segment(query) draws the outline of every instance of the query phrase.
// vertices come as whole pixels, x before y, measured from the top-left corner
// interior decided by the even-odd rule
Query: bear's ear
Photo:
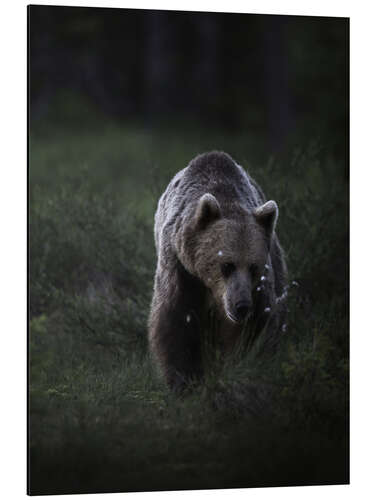
[[[195,215],[196,224],[200,229],[204,229],[209,224],[215,220],[221,217],[221,213],[220,206],[217,200],[213,195],[209,193],[205,193],[199,200]]]
[[[272,234],[275,228],[278,215],[278,207],[275,201],[270,200],[255,209],[253,213],[258,223],[262,225],[266,230],[268,234]]]

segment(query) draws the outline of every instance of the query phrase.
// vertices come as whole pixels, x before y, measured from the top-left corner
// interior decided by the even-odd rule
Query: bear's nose
[[[241,301],[236,304],[236,315],[239,320],[244,320],[250,311],[251,304],[247,301]]]

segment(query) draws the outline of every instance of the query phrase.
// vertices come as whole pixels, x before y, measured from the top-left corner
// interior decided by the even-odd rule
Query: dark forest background
[[[29,491],[33,494],[332,484],[349,482],[349,214],[349,19],[335,18],[33,6],[28,9],[29,47],[29,436]],[[183,400],[171,394],[155,371],[147,349],[147,322],[156,259],[153,238],[153,218],[157,202],[171,177],[199,153],[219,148],[232,155],[279,205],[278,235],[286,254],[290,283],[288,329],[274,358],[261,357],[262,337],[257,347],[224,360],[209,352],[205,382]]]
[[[251,132],[264,135],[272,148],[278,148],[297,131],[321,137],[328,135],[342,154],[348,126],[348,24],[344,19],[288,16],[204,13],[105,9],[33,7],[30,16],[30,98],[32,123],[36,125],[47,118],[69,119],[51,112],[51,106],[60,100],[63,107],[72,106],[71,113],[76,115],[85,110],[75,109],[74,101],[78,94],[86,103],[104,116],[124,121],[134,120],[146,124],[169,123],[176,120],[180,123]]]

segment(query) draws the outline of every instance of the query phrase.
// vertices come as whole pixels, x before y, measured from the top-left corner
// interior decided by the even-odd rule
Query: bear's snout
[[[244,321],[249,314],[251,309],[251,303],[248,301],[243,301],[243,300],[236,303],[235,309],[236,315],[236,319],[241,322]]]
[[[239,324],[245,322],[252,313],[252,304],[251,300],[246,299],[242,299],[234,303],[226,302],[225,308],[226,316],[233,322]]]

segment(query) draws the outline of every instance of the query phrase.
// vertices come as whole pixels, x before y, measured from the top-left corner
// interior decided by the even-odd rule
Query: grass
[[[284,156],[270,157],[260,139],[209,131],[150,130],[105,123],[100,131],[93,128],[70,132],[55,127],[30,137],[30,235],[29,422],[30,491],[34,494],[264,486],[345,483],[349,481],[348,462],[348,189],[344,165],[313,141],[298,142],[304,146],[290,147]],[[276,357],[264,360],[256,349],[225,361],[212,357],[204,383],[184,399],[171,394],[156,373],[147,351],[147,321],[155,263],[153,236],[153,216],[158,198],[173,174],[187,164],[197,153],[220,148],[233,155],[280,206],[278,233],[287,255],[290,279],[298,282],[289,300],[289,329]]]

